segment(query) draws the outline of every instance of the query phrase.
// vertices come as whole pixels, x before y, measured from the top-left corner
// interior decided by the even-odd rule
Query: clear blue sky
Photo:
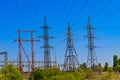
[[[95,40],[95,44],[97,47],[96,52],[99,62],[103,64],[108,61],[111,66],[112,64],[112,58],[114,54],[116,54],[120,57],[120,28],[120,0],[17,0],[17,4],[15,0],[0,0],[0,51],[7,51],[9,55],[9,60],[15,60],[17,59],[18,51],[18,45],[16,42],[12,42],[17,38],[17,30],[29,30],[34,29],[38,31],[35,35],[35,39],[37,39],[36,37],[40,35],[43,35],[42,29],[39,27],[43,25],[43,17],[46,16],[47,18],[47,23],[50,27],[51,25],[50,35],[54,35],[56,38],[52,40],[51,39],[51,44],[54,48],[51,52],[52,59],[54,59],[54,55],[56,52],[58,63],[63,63],[64,61],[64,57],[66,45],[66,43],[65,38],[66,40],[67,25],[68,21],[70,22],[73,32],[75,41],[75,45],[79,59],[80,63],[86,62],[87,58],[87,49],[86,44],[87,46],[87,41],[84,37],[87,33],[85,28],[87,24],[87,16],[91,16],[93,28],[94,27],[97,29],[94,31],[94,35],[98,38]],[[36,60],[43,60],[43,50],[39,47],[43,45],[43,42],[41,38],[41,42],[37,43],[35,43],[35,54]],[[27,51],[29,56],[31,55],[30,53],[30,49],[29,47],[30,43],[25,44],[24,42],[23,45]],[[29,38],[29,34],[22,34],[23,39],[27,39]],[[0,60],[4,60],[1,58],[4,56],[0,56]],[[23,58],[25,58],[24,55]]]

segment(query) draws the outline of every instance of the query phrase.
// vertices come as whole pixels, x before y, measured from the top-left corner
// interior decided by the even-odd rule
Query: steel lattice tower
[[[55,37],[49,36],[48,30],[51,28],[48,26],[47,27],[46,15],[44,18],[44,26],[40,28],[43,28],[44,32],[44,35],[41,37],[38,38],[43,38],[44,40],[44,46],[41,48],[44,48],[44,68],[47,69],[51,67],[51,59],[50,52],[50,48],[52,48],[52,45],[51,47],[49,43],[49,39],[54,38]]]
[[[87,36],[86,36],[88,39],[88,47],[87,45],[88,49],[88,53],[87,62],[88,67],[89,67],[93,70],[95,70],[95,65],[99,64],[98,63],[97,57],[95,51],[96,45],[95,47],[94,42],[95,36],[93,34],[93,30],[96,29],[92,27],[90,17],[88,17],[88,24],[86,28],[87,30]]]
[[[67,38],[67,42],[66,49],[64,62],[64,66],[63,70],[66,71],[76,71],[76,70],[79,65],[78,57],[75,49],[73,40],[73,36],[70,25],[68,22],[68,27]]]

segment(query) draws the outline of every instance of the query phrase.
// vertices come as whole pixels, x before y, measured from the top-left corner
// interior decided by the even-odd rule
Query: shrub
[[[23,80],[23,76],[19,70],[11,64],[10,64],[6,66],[1,69],[1,73],[6,79],[7,80]]]

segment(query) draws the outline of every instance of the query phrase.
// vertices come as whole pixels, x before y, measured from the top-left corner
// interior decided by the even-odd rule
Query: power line
[[[72,4],[68,12],[67,16],[64,21],[62,25],[63,26],[65,22],[66,22],[69,17],[69,16],[71,13],[73,8],[76,1],[77,0],[73,0]]]
[[[56,22],[57,24],[61,18],[62,17],[66,7],[68,2],[68,0],[65,0],[65,3],[63,8],[62,9],[61,13],[60,13],[58,18]]]
[[[71,13],[72,10],[75,4],[76,0],[73,0],[72,3],[72,4],[68,12],[67,16],[63,22],[64,23],[60,26],[62,26],[66,23],[65,22],[68,18]],[[56,34],[58,30],[62,30],[60,29],[56,30],[56,31],[55,35]],[[67,3],[66,2],[66,4],[67,4]]]
[[[68,18],[71,13],[73,8],[76,1],[77,0],[73,0],[72,5],[67,15],[66,19],[68,19]],[[65,19],[65,21],[66,21],[66,20]]]
[[[12,41],[6,45],[0,48],[3,50],[7,49],[8,48],[12,48],[9,46],[13,45],[14,42]]]
[[[38,0],[34,0],[34,7],[35,17],[36,23],[36,27],[38,27],[38,20],[37,7],[37,3],[36,5],[37,1]],[[35,28],[34,26],[33,29]]]
[[[53,45],[56,46],[54,47],[59,46],[65,41],[63,40],[61,40]]]
[[[16,5],[19,18],[21,22],[22,27],[25,29],[24,22],[23,22],[20,10],[18,3],[18,0],[16,0]]]
[[[102,25],[106,23],[108,19],[109,20],[116,12],[120,11],[120,8],[117,9],[110,14],[110,15],[106,17],[102,24]]]
[[[0,26],[1,30],[5,33],[6,33],[6,34],[9,38],[13,39],[14,37],[8,33],[4,27],[3,28],[1,24]]]
[[[68,0],[66,0],[63,7],[61,12],[58,18],[55,23],[57,24],[63,16],[63,14],[65,11],[66,5],[67,7]],[[56,32],[55,33],[56,35],[57,31],[59,31],[61,27],[56,30],[55,29]]]
[[[92,19],[94,19],[105,9],[108,5],[108,3],[109,5],[112,0],[108,0],[101,8],[97,13],[96,11],[97,16],[96,14]]]
[[[86,0],[82,8],[77,16],[73,22],[72,26],[76,23],[82,13],[88,4],[89,0]],[[84,1],[85,0],[83,0],[83,1]]]
[[[11,35],[9,35],[11,34],[7,32],[9,31],[5,31],[7,30],[3,27],[2,26],[1,24],[0,26],[1,30],[5,33],[6,33],[7,36],[13,40],[15,38]],[[11,46],[14,42],[13,41],[9,41],[11,42],[5,46],[2,47],[2,50],[6,49]],[[7,46],[7,47],[6,48],[6,46]]]
[[[94,4],[87,12],[84,16],[86,16],[93,11],[94,11],[94,9],[97,5],[99,2],[99,0],[96,0],[96,2]],[[83,19],[83,18],[82,17],[82,19]]]

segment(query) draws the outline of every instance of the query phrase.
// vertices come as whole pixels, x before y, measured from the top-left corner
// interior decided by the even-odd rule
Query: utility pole
[[[33,31],[32,29],[30,32],[29,30],[31,37],[31,41],[30,39],[31,44],[32,54],[32,70],[34,73],[35,65],[35,59],[34,54],[35,56],[34,49],[34,42],[39,42],[41,40],[34,40],[33,33],[38,31]]]
[[[95,51],[96,46],[94,45],[94,41],[95,37],[93,33],[93,30],[96,29],[92,27],[90,17],[89,15],[88,20],[88,24],[86,28],[87,30],[87,34],[86,38],[88,39],[88,47],[87,45],[88,49],[87,64],[89,68],[90,67],[94,72],[95,70],[95,65],[98,65],[98,62],[97,57]]]
[[[68,27],[67,38],[67,42],[66,49],[64,62],[64,66],[63,70],[66,71],[71,71],[69,72],[73,71],[76,71],[77,69],[78,66],[79,68],[79,63],[77,53],[74,46],[73,37],[72,31],[69,23],[68,22]]]
[[[49,39],[55,38],[51,36],[50,37],[48,31],[50,28],[51,27],[47,26],[46,16],[44,16],[44,26],[40,27],[43,28],[44,34],[43,36],[39,36],[38,38],[43,38],[44,42],[44,46],[40,47],[43,48],[44,48],[44,67],[45,69],[49,69],[51,66],[51,62],[50,49],[54,47],[50,46],[49,41]]]
[[[18,30],[18,40],[14,40],[17,41],[18,41],[19,45],[19,67],[21,72],[23,72],[23,68],[22,59],[22,49],[28,61],[28,65],[29,67],[28,68],[30,72],[30,62],[29,57],[28,57],[26,52],[22,45],[22,42],[31,42],[31,48],[32,52],[31,50],[32,54],[31,52],[32,56],[32,73],[34,70],[35,61],[34,58],[34,42],[38,42],[40,40],[34,40],[33,35],[34,32],[38,32],[37,31],[29,30]],[[30,33],[31,39],[26,39],[22,40],[21,37],[21,32],[25,32]]]
[[[21,39],[20,30],[18,30],[18,41],[17,39],[19,46],[19,68],[21,72],[23,72],[23,68],[22,61],[22,43]]]

